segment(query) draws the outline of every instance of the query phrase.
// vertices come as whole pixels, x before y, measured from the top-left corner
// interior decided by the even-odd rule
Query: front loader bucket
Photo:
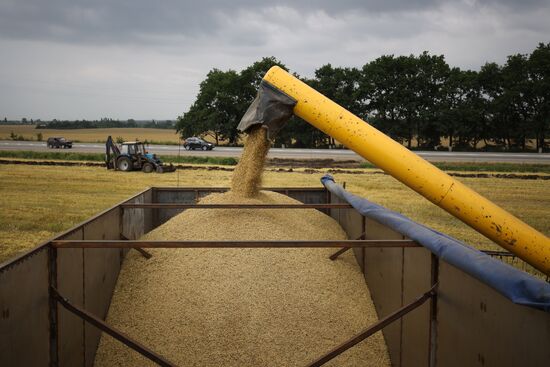
[[[171,164],[169,165],[158,165],[156,169],[157,173],[164,173],[173,172],[176,170],[176,166],[175,166]]]

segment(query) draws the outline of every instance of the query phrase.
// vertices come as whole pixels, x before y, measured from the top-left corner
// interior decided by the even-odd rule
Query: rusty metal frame
[[[48,302],[49,308],[49,344],[50,366],[58,366],[59,360],[58,335],[58,312],[57,303],[54,298],[54,294],[53,289],[57,288],[57,249],[53,247],[50,247],[48,256],[49,296]]]
[[[337,259],[340,255],[346,252],[352,248],[353,247],[343,247],[343,248],[339,250],[333,254],[329,256],[329,259],[333,261]],[[363,231],[360,236],[357,237],[356,240],[364,240],[367,232]]]
[[[321,366],[333,359],[344,352],[390,324],[406,315],[423,304],[429,299],[437,298],[437,283],[432,286],[432,288],[420,296],[412,302],[404,306],[383,318],[371,326],[356,335],[313,362],[307,365],[309,367],[316,367]]]
[[[160,187],[154,187],[151,189],[158,191],[178,191],[189,192],[196,191],[221,192],[228,191],[231,189],[228,187],[203,187],[205,186],[174,187],[158,186]],[[326,189],[322,186],[316,186],[318,187],[310,186],[306,186],[302,187],[296,186],[291,187],[261,187],[260,190],[265,190],[281,192],[287,191],[312,191],[317,192],[320,190],[324,191]]]
[[[436,367],[437,341],[437,315],[438,311],[437,304],[438,299],[436,295],[430,299],[430,307],[429,311],[430,323],[429,327],[428,364],[429,367]],[[431,266],[430,279],[432,287],[436,288],[439,283],[439,258],[435,254],[431,253]]]
[[[152,255],[142,248],[312,248],[341,247],[339,251],[331,257],[332,260],[349,249],[356,247],[363,248],[391,248],[418,247],[419,244],[411,240],[365,240],[365,231],[356,240],[324,241],[151,241],[129,240],[121,234],[122,240],[117,241],[109,240],[72,240],[68,241],[56,240],[50,242],[53,251],[64,248],[132,248],[137,250],[144,256],[148,258]],[[127,209],[327,209],[352,209],[351,204],[334,204],[330,203],[320,204],[189,204],[167,203],[124,203],[119,205],[121,212]],[[55,299],[71,312],[91,323],[123,343],[161,366],[174,366],[170,363],[122,333],[109,326],[101,320],[83,310],[79,309],[53,289]],[[394,320],[387,318],[381,320],[370,329],[378,327],[382,328]],[[195,191],[197,201],[199,189],[184,189],[179,191]],[[406,314],[411,310],[398,310],[398,315]],[[287,196],[290,189],[285,189]],[[160,188],[155,188],[153,194]]]
[[[51,246],[58,249],[63,248],[334,248],[345,247],[343,248],[363,247],[390,248],[421,247],[415,241],[409,240],[331,240],[303,241],[152,241],[130,240],[55,240],[51,242]]]
[[[134,249],[138,251],[144,258],[149,259],[152,257],[152,254],[148,252],[142,248],[138,247],[134,247]],[[120,238],[125,241],[129,241],[131,239],[129,239],[121,232],[119,235]],[[122,223],[122,222],[123,221],[119,222]]]
[[[332,208],[345,209],[349,209],[354,208],[349,204],[190,204],[168,203],[130,203],[126,204],[122,204],[119,206],[123,209],[145,208],[150,209],[328,209]]]
[[[289,248],[293,247],[304,248],[341,248],[342,253],[354,247],[363,248],[392,248],[419,247],[420,245],[410,240],[364,240],[364,232],[357,240],[335,241],[136,241],[132,240],[110,241],[71,241],[51,240],[0,265],[0,271],[23,259],[27,256],[46,247],[49,247],[50,323],[50,366],[58,366],[58,331],[57,327],[58,303],[69,311],[121,341],[131,348],[141,353],[138,349],[149,350],[108,325],[103,321],[95,316],[73,305],[65,298],[57,292],[57,253],[60,248],[134,248],[138,250],[142,248],[247,248]],[[118,204],[98,214],[61,234],[57,238],[70,233],[101,216],[114,210],[135,209],[187,209],[191,208],[210,209],[236,208],[295,209],[319,209],[325,212],[329,212],[333,209],[348,209],[353,208],[348,204],[299,204],[267,205],[233,204],[227,205],[219,204],[215,205],[195,204],[136,204],[127,202],[151,190],[153,201],[156,201],[156,193],[160,191],[195,192],[198,198],[200,192],[225,192],[228,188],[189,187],[181,188],[153,187],[142,191]],[[381,329],[393,321],[392,316],[396,320],[419,306],[415,302],[424,302],[431,298],[432,302],[430,307],[431,321],[430,330],[435,325],[437,313],[435,287],[412,303],[405,306],[379,321],[356,337],[360,336],[376,328]],[[265,188],[288,194],[292,191],[319,192],[323,188],[313,187],[294,187],[292,188]],[[175,366],[168,361],[150,351],[152,358],[161,358],[157,360],[149,358],[162,366]],[[331,193],[325,190],[326,201],[330,202]],[[430,358],[434,349],[430,343]],[[144,257],[147,252],[141,250]],[[358,343],[354,343],[345,349],[349,348]],[[431,357],[429,365],[433,366]],[[437,281],[437,275],[432,279]],[[112,334],[118,334],[119,338]],[[435,334],[431,334],[432,340]],[[120,238],[125,238],[122,234]]]
[[[64,308],[97,328],[113,337],[150,360],[164,367],[176,367],[176,365],[131,338],[120,331],[107,324],[102,320],[94,315],[74,305],[67,299],[61,295],[55,287],[51,287],[50,291],[55,302],[60,303]]]
[[[55,240],[50,242],[52,252],[57,253],[58,249],[69,248],[132,248],[143,251],[148,254],[143,248],[314,248],[341,247],[345,250],[355,247],[386,248],[421,247],[413,240],[355,240],[333,241],[147,241],[121,240],[117,241],[107,240],[98,241],[90,240]],[[175,367],[176,365],[121,332],[110,326],[97,317],[82,309],[72,304],[58,292],[53,284],[50,288],[50,298],[55,304],[59,303],[69,311],[113,337],[150,360],[164,367]],[[320,366],[324,364],[386,326],[420,306],[429,298],[435,296],[435,284],[432,289],[410,304],[405,306],[384,318],[373,325],[308,366]],[[366,233],[362,233],[360,238],[364,237]],[[54,311],[57,315],[57,305]],[[56,366],[57,361],[51,366]]]

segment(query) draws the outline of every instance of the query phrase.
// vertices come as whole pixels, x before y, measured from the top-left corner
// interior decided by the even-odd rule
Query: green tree
[[[475,148],[480,140],[510,149],[525,148],[526,139],[536,137],[538,147],[543,149],[550,127],[550,81],[550,44],[541,44],[529,55],[511,55],[503,66],[493,63],[486,63],[479,72],[450,68],[443,55],[431,55],[427,52],[406,56],[384,55],[364,65],[361,69],[337,67],[327,63],[316,70],[314,78],[303,81],[358,116],[369,121],[376,127],[410,148],[415,137],[419,147],[432,148],[439,145],[441,137],[448,137],[450,146],[462,149]],[[226,139],[233,145],[239,136],[236,126],[255,96],[262,78],[273,65],[285,66],[274,57],[261,59],[240,72],[212,69],[201,84],[199,94],[187,112],[178,118],[176,126],[182,137],[211,134],[217,140]],[[333,139],[294,116],[276,138],[276,144],[310,147],[334,145]]]
[[[477,144],[485,135],[485,111],[484,107],[485,101],[481,93],[481,89],[479,83],[478,73],[474,71],[463,71],[458,68],[454,68],[450,70],[449,77],[444,84],[442,92],[442,101],[440,107],[440,130],[443,136],[448,138],[450,151],[454,146],[460,149],[475,148]]]
[[[384,55],[363,66],[359,80],[358,93],[358,102],[360,105],[360,116],[366,118],[370,115],[374,117],[371,120],[376,127],[390,135],[394,139],[401,142],[405,138],[408,142],[408,146],[411,147],[412,137],[413,133],[411,125],[406,126],[403,112],[406,99],[412,99],[412,97],[405,98],[410,89],[407,86],[407,79],[411,74],[408,66],[409,58],[405,57],[396,57],[392,55]]]
[[[237,136],[236,127],[240,118],[237,111],[239,110],[237,97],[238,79],[238,75],[235,71],[231,70],[225,72],[217,69],[214,69],[207,74],[207,78],[200,84],[200,90],[196,100],[190,108],[189,111],[179,118],[176,124],[176,129],[183,137],[187,137],[189,133],[194,133],[191,135],[209,135],[213,136],[218,144],[220,138],[228,139],[230,143],[234,143]]]
[[[338,67],[334,68],[331,64],[327,64],[315,70],[315,78],[306,81],[310,86],[351,112],[355,114],[359,115],[361,111],[361,106],[358,101],[359,93],[359,83],[360,71],[356,68],[342,68]],[[325,141],[330,145],[335,146],[335,139],[324,134],[320,134],[310,133],[311,138],[320,140],[314,146],[323,146]]]
[[[499,107],[503,116],[499,130],[509,150],[520,146],[524,151],[526,139],[529,135],[530,123],[532,119],[532,110],[527,97],[529,94],[528,73],[529,73],[527,55],[518,54],[509,56],[506,63],[502,68],[502,77],[501,84],[502,92]]]
[[[502,139],[502,135],[499,129],[500,122],[506,117],[503,115],[504,109],[501,102],[503,93],[502,84],[502,67],[492,61],[483,65],[479,73],[479,77],[480,87],[486,102],[485,114],[487,122],[486,133],[484,139],[485,146],[489,147],[488,142],[493,141],[498,146],[503,144]]]
[[[530,114],[526,101],[527,83],[526,85],[527,71],[526,57],[522,55],[513,55],[508,58],[507,62],[504,66],[500,66],[495,63],[486,63],[481,69],[479,75],[482,90],[487,102],[486,114],[488,123],[487,140],[495,143],[497,147],[503,147],[508,150],[518,146],[523,147],[529,124]]]
[[[315,70],[315,78],[308,83],[315,89],[338,104],[355,114],[361,113],[359,102],[358,104],[359,83],[360,71],[356,68],[342,68],[338,67],[334,68],[331,64],[327,64]]]
[[[413,117],[415,125],[415,130],[419,147],[432,148],[440,145],[440,138],[442,134],[441,127],[441,108],[444,98],[444,87],[449,77],[450,72],[450,68],[446,62],[443,55],[430,55],[425,51],[415,59],[416,69],[416,74],[413,78],[413,92],[415,101],[413,105]]]
[[[532,129],[536,138],[536,148],[542,151],[545,147],[545,139],[550,133],[550,43],[540,43],[536,49],[531,54],[528,59],[528,93],[528,99],[532,108]]]
[[[176,128],[182,137],[187,137],[193,135],[211,135],[218,145],[220,139],[227,139],[230,144],[235,144],[239,135],[237,126],[256,94],[260,82],[264,74],[274,65],[278,65],[284,68],[284,65],[274,58],[270,57],[256,62],[239,73],[233,70],[225,71],[214,69],[209,72],[206,78],[200,85],[200,89],[196,99],[188,111],[177,119]]]

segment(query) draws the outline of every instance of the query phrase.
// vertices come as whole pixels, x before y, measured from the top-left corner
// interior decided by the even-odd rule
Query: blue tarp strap
[[[326,175],[321,178],[322,185],[333,194],[344,200],[354,207],[359,213],[404,235],[418,243],[429,250],[439,258],[486,284],[514,303],[528,306],[550,312],[550,284],[545,282],[509,265],[499,261],[476,249],[467,245],[460,241],[430,228],[417,223],[398,213],[387,209],[368,200],[347,192],[341,185],[336,184],[332,176]]]

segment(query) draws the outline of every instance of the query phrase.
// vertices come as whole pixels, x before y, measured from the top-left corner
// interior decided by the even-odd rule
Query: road
[[[527,163],[550,164],[550,154],[546,153],[541,154],[529,153],[497,153],[475,152],[449,152],[415,151],[419,155],[431,162],[488,162],[511,163]],[[352,160],[363,161],[363,159],[351,150],[343,149],[324,149],[272,148],[269,152],[269,158],[296,159],[319,159]],[[159,155],[172,155],[234,157],[239,157],[243,148],[227,147],[217,147],[212,151],[187,151],[174,145],[149,145],[148,150]],[[0,141],[0,150],[20,150],[43,151],[52,151],[52,149],[48,149],[45,142],[11,141]],[[101,153],[105,152],[105,145],[97,143],[76,143],[70,151],[77,152]],[[61,150],[53,149],[54,151],[65,151]]]

